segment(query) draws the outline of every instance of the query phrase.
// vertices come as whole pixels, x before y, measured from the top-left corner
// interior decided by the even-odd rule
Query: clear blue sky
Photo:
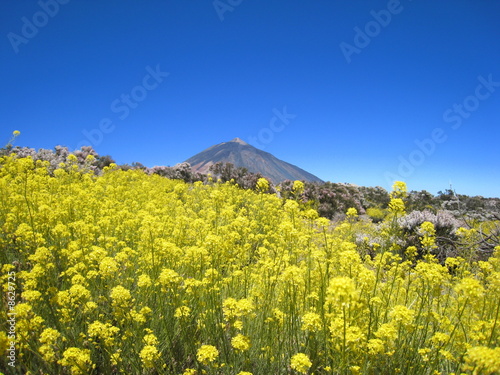
[[[463,194],[500,197],[500,2],[495,0],[388,0],[315,0],[219,0],[215,1],[157,0],[51,0],[31,1],[4,0],[0,2],[1,56],[0,138],[6,144],[13,130],[22,131],[16,145],[48,149],[60,144],[73,149],[82,144],[91,144],[101,155],[109,154],[119,163],[141,162],[147,166],[174,165],[212,145],[238,137],[326,180],[390,188],[389,180],[396,178],[406,181],[410,189],[434,192],[452,187]]]

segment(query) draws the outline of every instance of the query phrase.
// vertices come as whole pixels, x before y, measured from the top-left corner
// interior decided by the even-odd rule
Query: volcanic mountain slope
[[[324,182],[314,175],[296,166],[278,159],[271,154],[256,148],[248,144],[239,138],[234,138],[233,140],[212,146],[186,160],[191,166],[194,172],[208,173],[210,166],[219,162],[226,163],[231,163],[237,167],[244,167],[250,172],[255,173],[259,173],[268,178],[275,184],[285,180],[301,180],[315,182]]]

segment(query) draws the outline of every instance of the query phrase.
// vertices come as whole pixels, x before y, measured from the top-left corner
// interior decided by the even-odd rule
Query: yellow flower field
[[[381,227],[360,219],[352,208],[344,221],[335,225],[294,200],[284,200],[266,193],[265,181],[260,181],[257,192],[215,182],[188,184],[135,170],[123,171],[111,166],[100,177],[81,169],[71,159],[50,175],[46,163],[28,158],[0,157],[0,251],[2,291],[0,345],[0,366],[6,374],[255,374],[500,374],[500,248],[486,261],[449,257],[443,265],[433,256],[435,230],[431,222],[420,227],[422,256],[417,256],[416,248],[401,249],[391,240],[398,231],[394,220],[404,212],[405,185],[398,182],[392,195],[391,212]],[[356,233],[370,233],[384,239],[368,252],[355,244]],[[13,334],[15,338],[15,362],[8,358]],[[15,316],[14,334],[6,317]],[[9,302],[9,296],[15,296],[15,306]]]

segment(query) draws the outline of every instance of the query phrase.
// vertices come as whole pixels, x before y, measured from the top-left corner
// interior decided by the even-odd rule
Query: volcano
[[[285,180],[300,180],[314,182],[323,182],[320,178],[294,165],[281,160],[269,153],[258,149],[238,138],[235,138],[230,141],[221,143],[210,147],[186,160],[191,166],[193,172],[208,173],[210,166],[219,162],[232,164],[236,167],[244,167],[250,172],[255,173],[259,173],[268,178],[275,184],[277,184]]]

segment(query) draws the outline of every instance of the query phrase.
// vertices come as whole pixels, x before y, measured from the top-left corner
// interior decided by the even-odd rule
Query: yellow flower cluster
[[[391,197],[391,213],[378,225],[349,209],[345,220],[331,223],[302,201],[303,183],[294,183],[295,200],[272,195],[263,180],[259,184],[262,193],[241,189],[231,183],[212,182],[188,184],[135,170],[123,171],[111,165],[99,177],[68,166],[51,172],[43,162],[7,156],[0,159],[0,283],[6,299],[11,291],[14,302],[0,304],[0,314],[15,313],[19,373],[161,373],[190,375],[208,373],[228,374],[341,373],[498,373],[500,282],[500,247],[489,259],[451,258],[441,263],[430,253],[420,259],[416,246],[403,248],[396,222],[405,209],[406,185],[398,182]],[[436,245],[434,225],[422,223],[419,233],[422,246],[429,249]],[[464,244],[476,239],[473,230],[459,230],[456,235]],[[11,342],[3,330],[0,334],[0,349],[7,349]]]
[[[476,374],[496,374],[500,373],[500,347],[494,348],[494,349],[482,346],[469,348],[466,357],[466,363],[464,366],[464,370],[469,370]]]
[[[209,345],[202,345],[198,350],[196,355],[199,362],[206,364],[213,362],[218,358],[219,354],[219,352],[215,346]]]
[[[177,318],[185,318],[189,317],[191,313],[191,309],[187,306],[181,306],[176,309],[175,312],[174,316]]]
[[[153,345],[145,345],[141,351],[139,355],[143,364],[145,368],[154,368],[155,366],[155,362],[159,360],[159,353],[157,348]]]
[[[390,193],[390,197],[393,198],[403,198],[407,197],[407,184],[401,181],[395,181],[392,187],[392,192]]]
[[[90,373],[90,369],[93,367],[90,356],[90,350],[86,349],[82,349],[74,347],[71,347],[63,352],[63,358],[59,362],[62,366],[69,367],[70,371],[72,375],[84,375]]]
[[[395,321],[404,325],[405,326],[409,326],[413,321],[415,317],[415,311],[414,311],[403,305],[395,305],[389,314],[389,318],[390,317]]]
[[[312,363],[307,355],[303,353],[298,353],[294,355],[293,355],[290,362],[291,368],[295,370],[300,373],[304,374],[308,373],[309,368],[312,366]]]
[[[88,330],[88,335],[91,339],[95,341],[97,339],[103,342],[106,347],[112,347],[115,343],[115,337],[119,334],[120,330],[119,328],[114,326],[109,323],[104,323],[97,321],[95,321],[89,325]]]
[[[305,314],[302,318],[302,322],[303,322],[301,329],[307,331],[316,332],[321,330],[322,328],[322,323],[321,318],[319,314],[312,312],[310,312]]]
[[[267,192],[265,191],[269,190],[269,183],[267,179],[263,178],[259,178],[256,185],[258,191],[263,192]]]
[[[40,335],[39,341],[44,345],[40,345],[39,351],[45,361],[49,362],[53,362],[56,358],[57,342],[62,335],[56,330],[51,328],[46,328]]]
[[[231,344],[233,348],[237,350],[242,352],[248,350],[250,347],[250,339],[242,334],[238,334],[238,335],[232,338],[231,340]]]
[[[222,307],[225,321],[229,321],[234,318],[238,318],[248,314],[252,311],[254,307],[252,303],[249,299],[244,298],[244,299],[237,300],[233,298],[228,298],[223,302]]]
[[[352,279],[348,277],[343,276],[341,277],[336,277],[331,279],[328,286],[327,293],[326,302],[331,305],[332,309],[337,309],[345,306],[353,301],[357,299],[358,294],[355,283]]]
[[[347,216],[352,218],[356,218],[358,215],[357,209],[355,208],[349,208],[346,213]]]
[[[120,307],[124,308],[128,306],[130,301],[131,301],[131,294],[129,290],[120,285],[118,285],[111,290],[110,296],[112,300],[112,306],[120,308]]]
[[[389,211],[395,214],[401,215],[405,213],[405,205],[402,199],[400,198],[392,198],[389,203]]]
[[[421,224],[420,229],[420,234],[422,235],[421,239],[421,243],[424,248],[428,251],[430,251],[435,248],[438,248],[435,244],[435,237],[436,231],[433,223],[426,221]]]

